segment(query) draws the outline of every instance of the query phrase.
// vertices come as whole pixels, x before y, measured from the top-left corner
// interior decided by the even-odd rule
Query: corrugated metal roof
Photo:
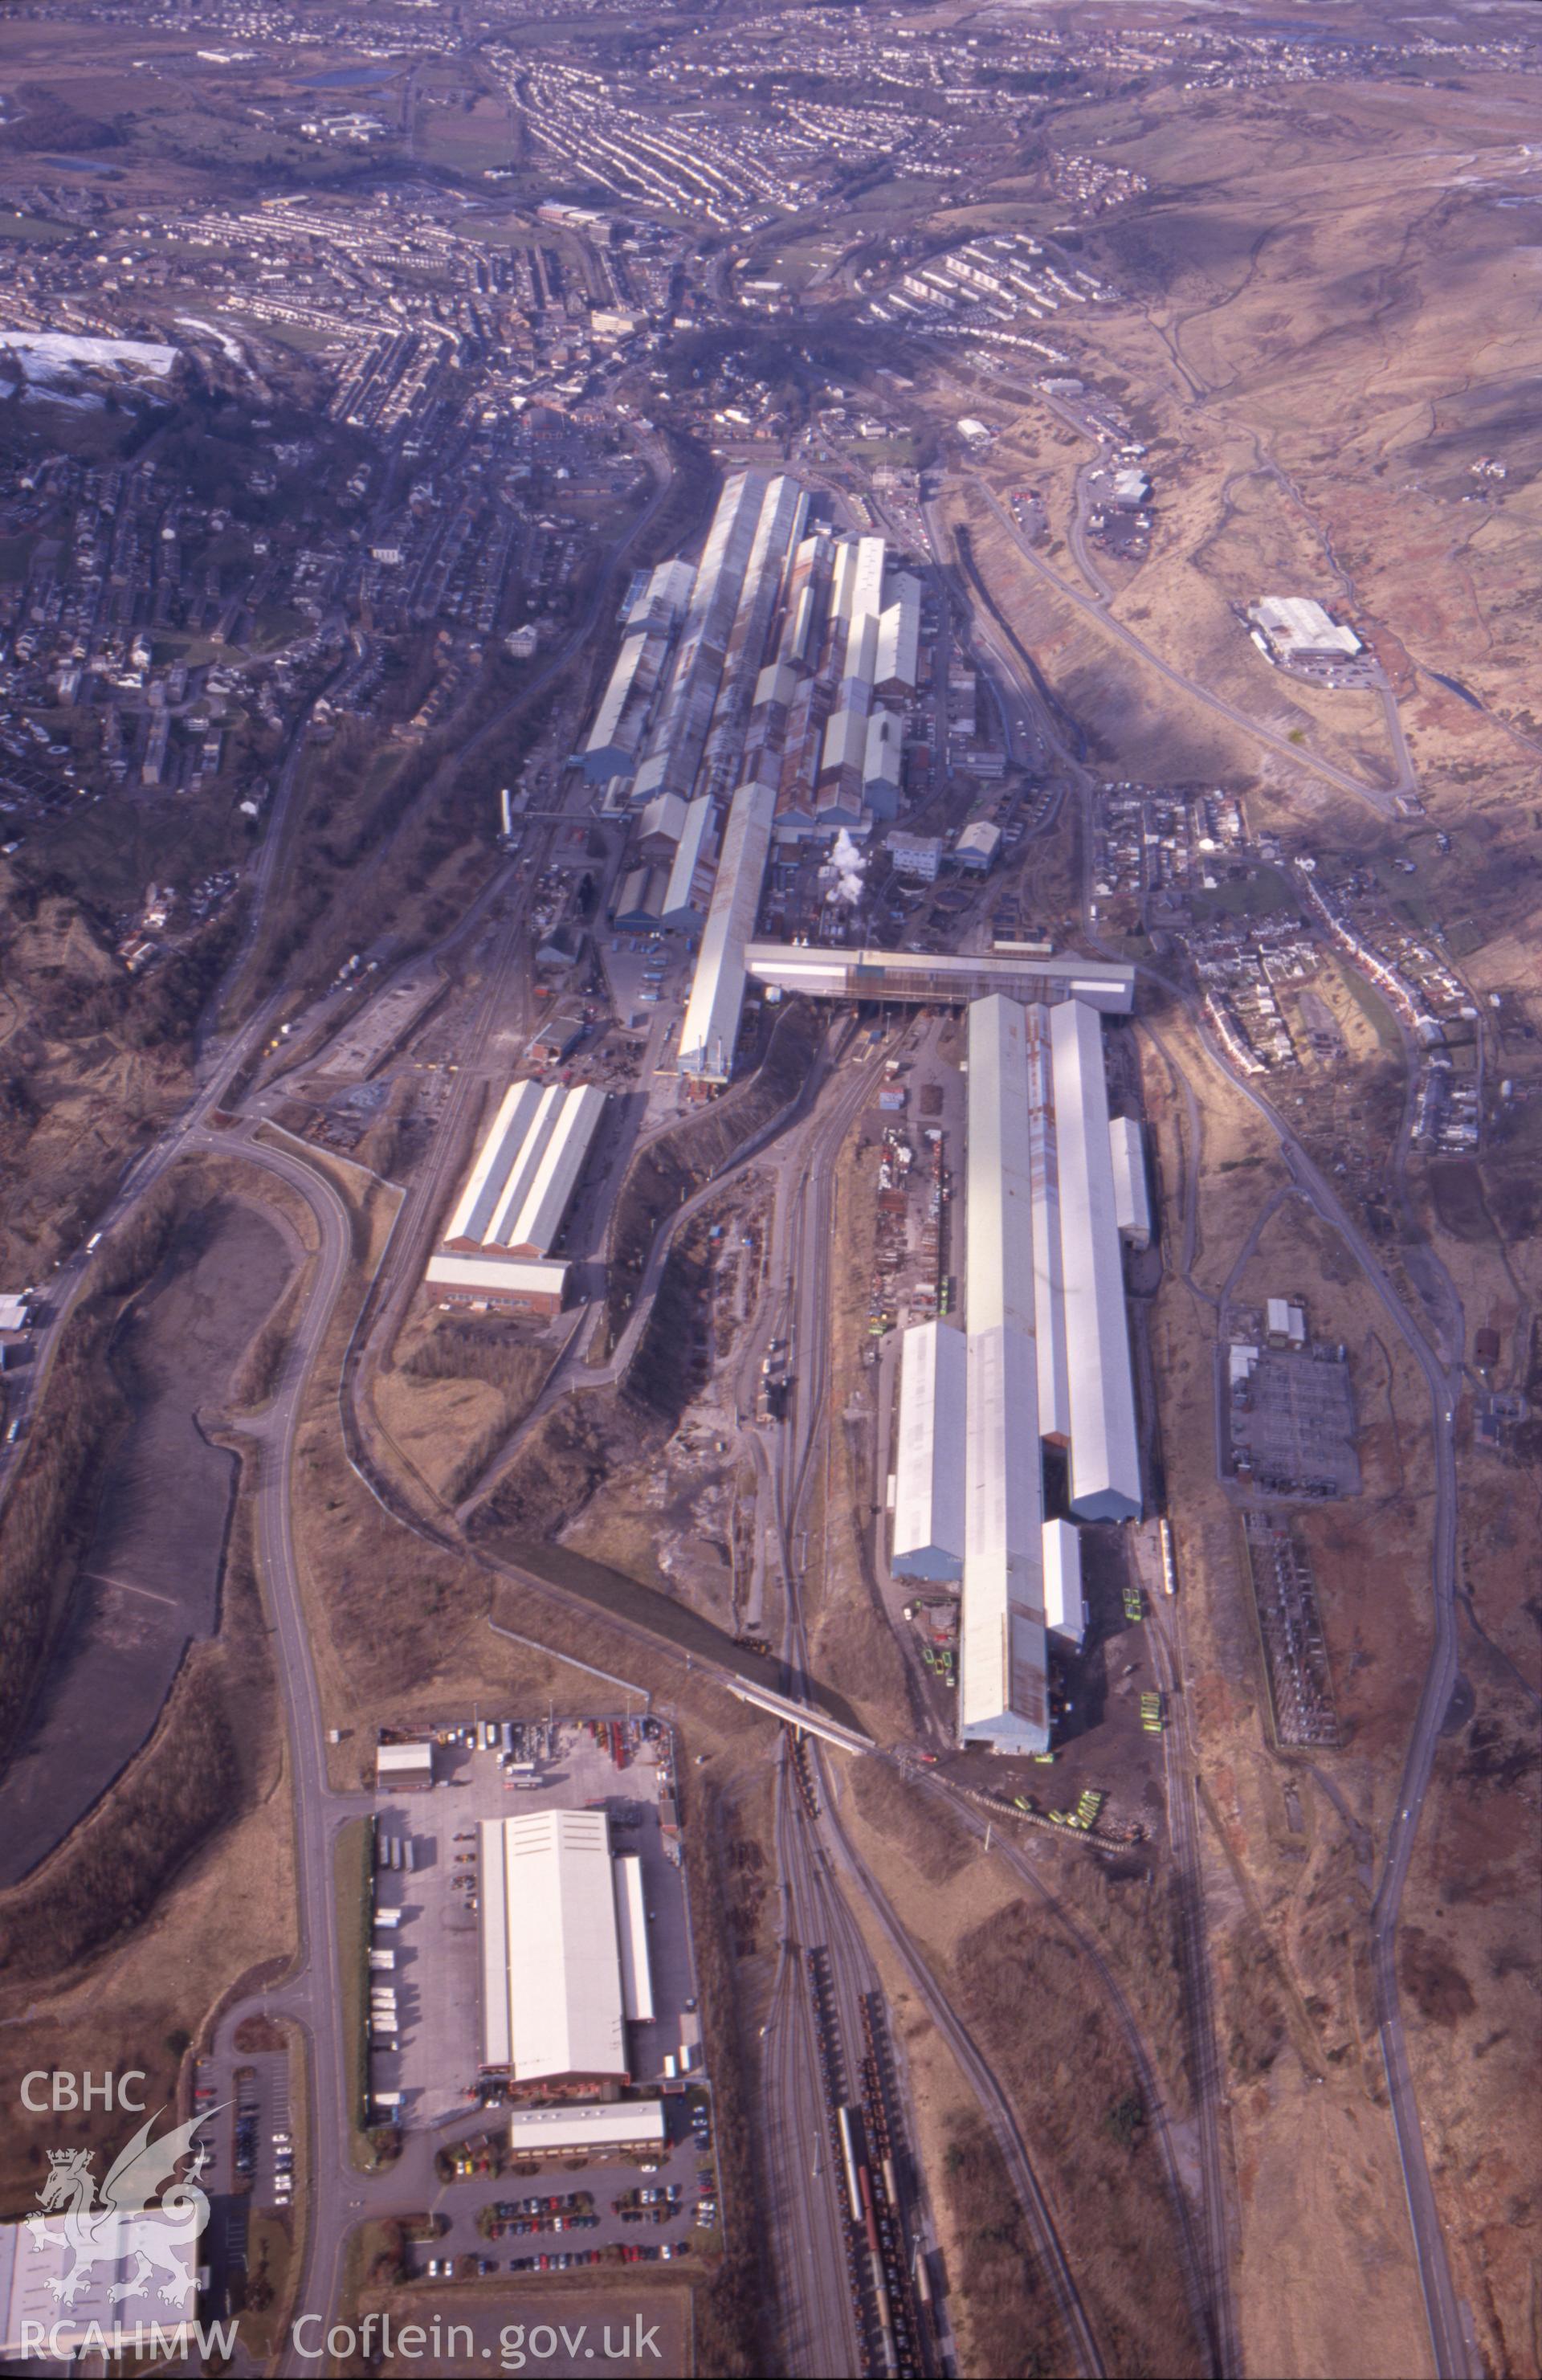
[[[1108,1013],[1128,1014],[1133,1006],[1134,969],[1112,963],[1089,962],[1072,953],[1048,959],[906,953],[871,949],[819,951],[759,939],[749,943],[745,956],[750,972],[759,979],[830,997],[858,996],[965,1002],[1000,991],[1019,1001],[1074,995]]]
[[[1025,1010],[1039,1425],[1042,1437],[1062,1444],[1069,1437],[1070,1415],[1057,1154],[1048,1008],[1036,1002]]]
[[[847,769],[861,772],[866,755],[868,717],[866,709],[841,709],[832,713],[825,726],[820,762],[820,777]]]
[[[507,1978],[507,1902],[501,1820],[483,1820],[479,1828],[480,1874],[481,1882],[480,1920],[481,2053],[484,2066],[502,2069],[510,2065],[512,2057],[511,2014]]]
[[[865,534],[840,540],[836,546],[833,607],[836,616],[848,622],[878,613],[881,608],[885,544],[882,537]]]
[[[902,722],[894,712],[880,710],[873,713],[868,722],[864,757],[864,783],[897,787],[901,782],[903,733]]]
[[[1080,1646],[1084,1632],[1080,1534],[1071,1523],[1058,1518],[1043,1524],[1044,1561],[1043,1568],[1046,1619],[1048,1629]]]
[[[1101,1027],[1096,1012],[1075,999],[1050,1010],[1050,1026],[1060,1184],[1065,1323],[1070,1390],[1072,1508],[1086,1518],[1120,1519],[1139,1515],[1142,1498],[1121,1245],[1116,1221]]]
[[[957,1579],[962,1573],[965,1547],[965,1503],[966,1343],[961,1330],[935,1319],[911,1328],[903,1334],[897,1425],[895,1497],[891,1569],[898,1575],[941,1581]]]
[[[715,882],[680,1038],[678,1071],[713,1081],[726,1081],[731,1072],[745,990],[745,953],[754,927],[770,845],[776,792],[771,786],[746,783],[734,795]]]
[[[516,2081],[572,2075],[622,2078],[627,2073],[619,1947],[608,1822],[603,1812],[550,1811],[482,1823],[483,1992],[504,1992],[511,2055],[506,2060]],[[503,1873],[503,1974],[500,1980],[497,1933],[490,1919],[489,1878],[495,1864]],[[484,2039],[494,2033],[484,2010]]]
[[[469,1176],[444,1232],[444,1244],[480,1244],[486,1237],[540,1099],[540,1085],[528,1080],[510,1085],[486,1134]]]
[[[968,1014],[966,1321],[970,1333],[1009,1327],[1032,1336],[1035,1328],[1026,1019],[1022,1007],[999,994],[972,1003]]]
[[[561,1092],[553,1125],[531,1173],[520,1206],[515,1210],[511,1199],[504,1208],[509,1218],[503,1244],[514,1254],[545,1257],[555,1240],[571,1200],[606,1102],[606,1093],[588,1084]]]
[[[1283,651],[1336,652],[1350,658],[1360,650],[1360,639],[1349,626],[1337,624],[1315,599],[1293,597],[1265,597],[1255,606],[1255,617]]]
[[[966,1537],[960,1632],[959,1728],[962,1740],[989,1742],[1000,1749],[1047,1750],[1049,1728],[1044,1611],[1041,1464],[1037,1413],[1036,1359],[1031,1335],[1010,1327],[970,1332],[967,1361]]]
[[[1110,1135],[1117,1228],[1141,1246],[1147,1245],[1152,1232],[1143,1138],[1139,1122],[1132,1117],[1111,1118]]]
[[[655,2017],[641,1859],[637,1853],[623,1853],[613,1864],[624,2013],[631,2022],[650,2022]]]
[[[684,824],[663,895],[662,915],[673,917],[699,910],[707,897],[701,879],[710,864],[712,844],[716,829],[716,806],[710,795],[701,795],[686,807]]]
[[[625,637],[583,748],[584,772],[594,780],[628,772],[636,760],[666,654],[668,641],[663,634],[633,631]]]
[[[540,1087],[538,1099],[506,1179],[504,1192],[484,1237],[484,1246],[505,1251],[513,1246],[512,1227],[522,1211],[565,1102],[563,1086],[553,1083]]]
[[[563,1299],[568,1268],[565,1260],[481,1255],[476,1256],[436,1253],[431,1259],[424,1277],[429,1285],[493,1297]]]
[[[646,803],[638,818],[637,832],[639,842],[662,836],[677,844],[684,831],[686,818],[686,805],[680,795],[671,793],[656,795]]]
[[[510,2148],[516,2157],[528,2153],[533,2155],[635,2143],[663,2143],[667,2135],[662,2100],[651,2099],[605,2105],[540,2108],[514,2107],[509,2118]]]

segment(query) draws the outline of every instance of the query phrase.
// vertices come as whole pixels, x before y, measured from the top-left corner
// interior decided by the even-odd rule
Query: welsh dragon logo
[[[185,2304],[193,2272],[193,2251],[210,2213],[208,2198],[197,2183],[206,2153],[192,2141],[205,2119],[201,2114],[153,2142],[150,2137],[158,2109],[118,2155],[97,2192],[92,2150],[50,2151],[50,2171],[38,2198],[41,2211],[26,2217],[35,2251],[53,2250],[62,2237],[74,2258],[66,2273],[49,2276],[45,2284],[62,2306],[72,2306],[99,2265],[134,2263],[135,2269],[105,2292],[110,2303],[145,2295],[158,2274],[164,2276],[158,2295],[165,2304]],[[176,2167],[190,2155],[193,2166],[186,2181],[176,2181]]]

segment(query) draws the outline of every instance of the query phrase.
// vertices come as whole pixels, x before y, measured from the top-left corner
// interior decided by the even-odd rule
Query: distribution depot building
[[[554,1810],[480,1822],[481,2066],[515,2082],[619,2086],[630,2077],[625,2025],[652,2020],[653,2000],[640,1861],[635,1853],[613,1857],[608,1819],[603,1812]]]

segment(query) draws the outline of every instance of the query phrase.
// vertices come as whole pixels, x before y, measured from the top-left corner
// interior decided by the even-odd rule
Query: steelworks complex
[[[1043,1446],[1064,1451],[1070,1513],[1079,1520],[1121,1522],[1140,1515],[1142,1494],[1122,1245],[1146,1246],[1151,1234],[1143,1148],[1134,1120],[1110,1117],[1099,1014],[1075,996],[1051,1006],[990,994],[968,1009],[965,1293],[964,1330],[942,1319],[917,1324],[902,1336],[891,1562],[895,1576],[960,1585],[960,1739],[1010,1754],[1049,1750],[1048,1637],[1080,1645],[1084,1629],[1079,1534],[1070,1520],[1046,1516]]]
[[[787,475],[747,468],[729,476],[697,565],[675,558],[637,577],[624,606],[621,647],[577,760],[612,813],[635,813],[631,856],[612,911],[619,929],[700,937],[674,1062],[683,1077],[708,1087],[730,1079],[747,982],[754,980],[773,999],[796,990],[825,998],[960,1002],[998,989],[1026,999],[1079,998],[1123,1013],[1131,1006],[1131,970],[1077,959],[926,958],[884,950],[812,949],[754,939],[769,861],[777,847],[845,836],[859,845],[899,814],[905,732],[920,674],[922,585],[877,536],[808,528],[808,494]],[[960,865],[974,860],[968,826],[957,840]],[[895,866],[915,838],[894,830]]]

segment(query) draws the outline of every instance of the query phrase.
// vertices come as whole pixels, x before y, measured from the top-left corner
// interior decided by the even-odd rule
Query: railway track
[[[1217,2303],[1213,2252],[1204,2252],[1196,2233],[1193,2211],[1178,2168],[1171,2110],[1139,2025],[1112,1969],[1078,1917],[1050,1888],[1025,1852],[1000,1829],[993,1833],[992,1851],[1050,1912],[1087,1960],[1103,1989],[1134,2064],[1163,2168],[1165,2184],[1178,2231],[1184,2268],[1185,2292],[1197,2336],[1206,2343],[1210,2371],[1220,2380],[1235,2371],[1234,2348],[1229,2350],[1230,2290],[1224,2309]],[[991,1832],[991,1822],[946,1780],[908,1766],[906,1772],[921,1789],[948,1803],[962,1824],[979,1839]]]
[[[779,1831],[779,1852],[787,1849],[800,1888],[820,1896],[848,2023],[856,2018],[871,1964],[843,1886],[865,1901],[975,2092],[1005,2163],[1079,2373],[1098,2380],[1106,2367],[1048,2204],[1002,2084],[917,1950],[842,1827],[832,1797],[826,1762],[819,1747],[804,1740],[812,1790],[801,1813],[812,1843],[800,1846],[794,1832]],[[807,1627],[794,1548],[813,1477],[829,1388],[828,1318],[834,1160],[870,1089],[872,1078],[863,1071],[812,1135],[790,1214],[790,1244],[797,1252],[795,1300],[803,1365],[791,1418],[784,1427],[776,1466],[778,1524],[786,1586],[783,1657],[795,1682],[809,1673]]]

